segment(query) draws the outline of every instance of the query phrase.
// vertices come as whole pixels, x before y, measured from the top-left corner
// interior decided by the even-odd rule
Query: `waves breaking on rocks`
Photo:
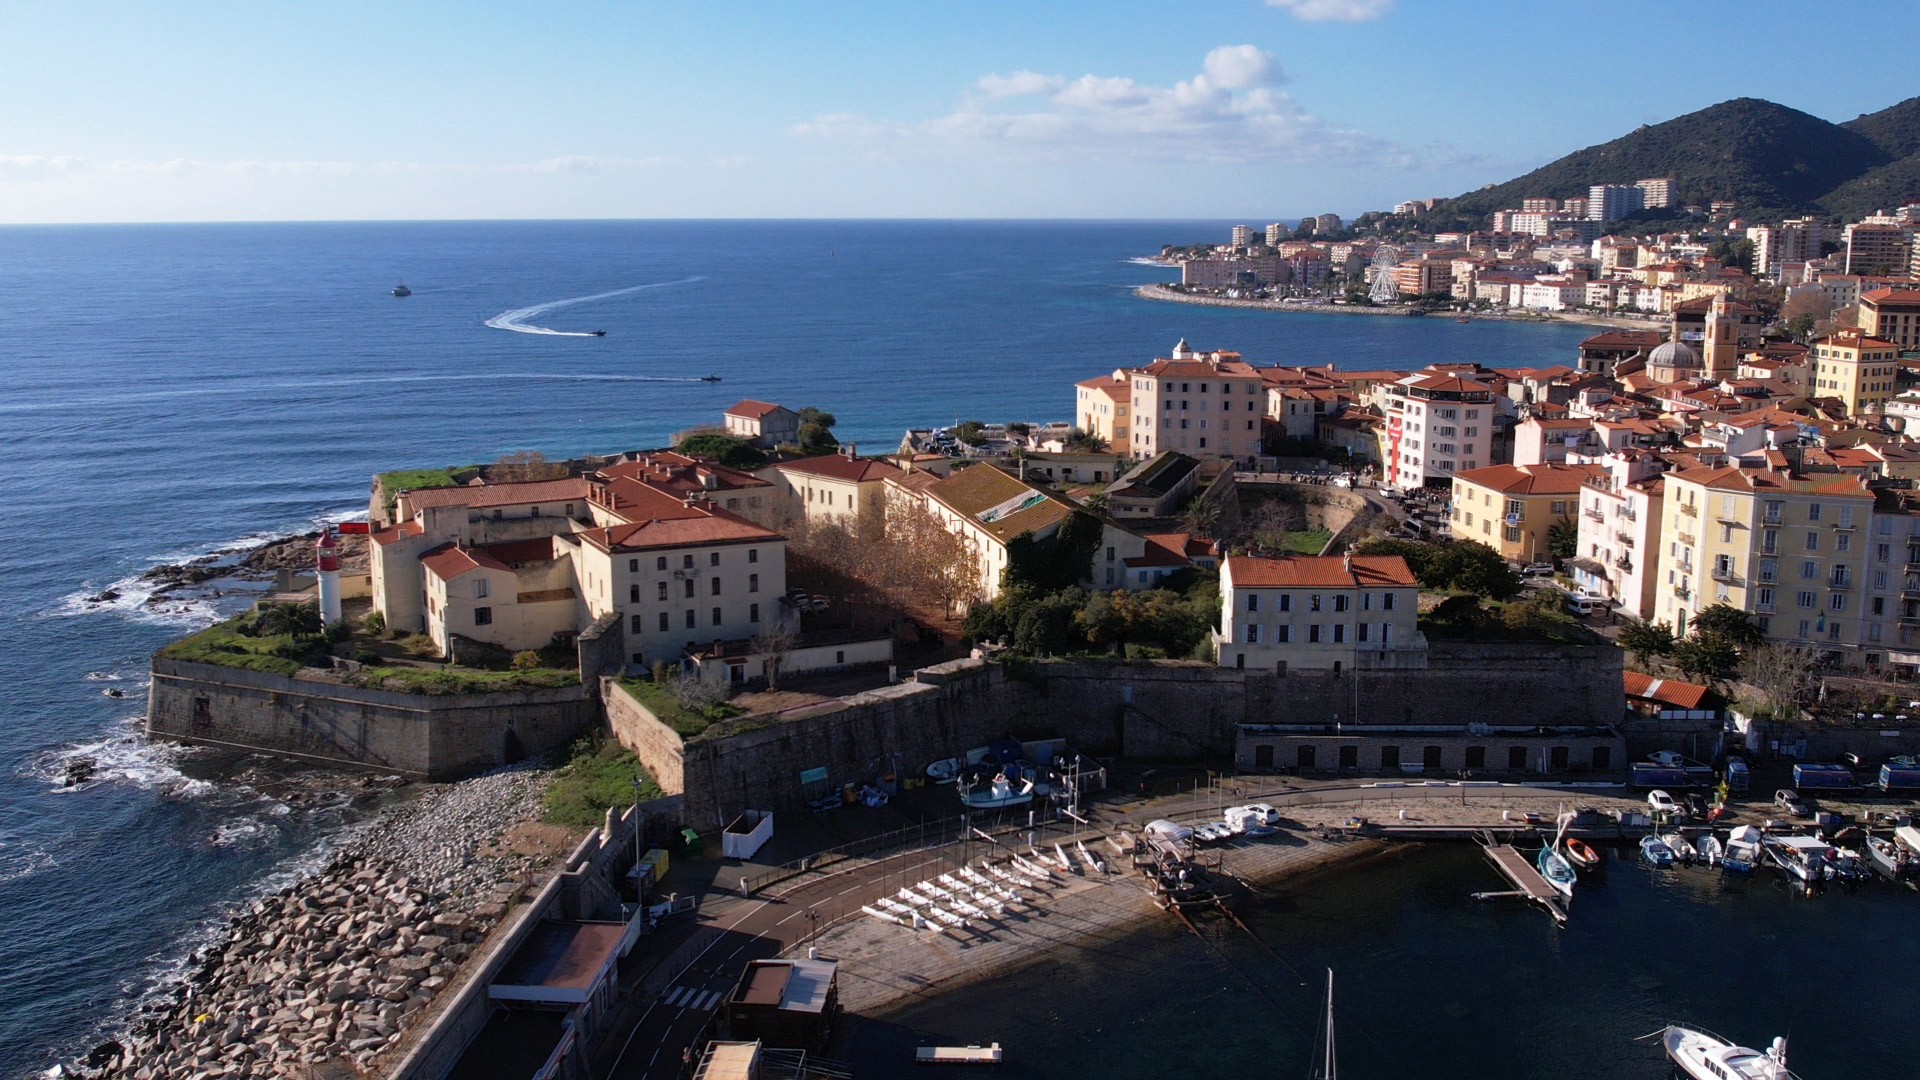
[[[323,1061],[347,1064],[365,1074],[391,1053],[468,956],[546,867],[547,858],[505,852],[493,844],[509,827],[535,817],[550,774],[542,769],[515,766],[428,791],[344,833],[321,867],[232,912],[221,935],[188,956],[184,974],[156,998],[137,1007],[122,1033],[55,1075],[152,1080],[169,1077],[306,1076]]]

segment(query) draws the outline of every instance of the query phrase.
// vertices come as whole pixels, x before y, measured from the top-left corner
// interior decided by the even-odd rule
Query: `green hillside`
[[[1866,114],[1840,125],[1871,140],[1892,158],[1904,158],[1920,152],[1920,95],[1874,113]]]
[[[1428,228],[1480,224],[1493,210],[1517,207],[1525,196],[1583,197],[1592,184],[1631,183],[1644,177],[1673,177],[1675,206],[1731,198],[1748,220],[1822,210],[1821,198],[1839,187],[1895,160],[1875,139],[1897,140],[1909,124],[1902,106],[1856,120],[1874,132],[1873,136],[1772,102],[1741,97],[1570,154],[1514,180],[1447,200],[1422,221]]]
[[[1840,221],[1856,220],[1880,210],[1890,211],[1903,204],[1920,200],[1920,153],[1872,170],[1840,186],[1820,200],[1821,207]]]

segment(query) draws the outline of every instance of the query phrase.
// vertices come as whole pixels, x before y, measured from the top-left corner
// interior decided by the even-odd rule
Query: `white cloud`
[[[1287,81],[1271,54],[1254,46],[1245,44],[1236,46],[1220,46],[1210,51],[1203,61],[1203,71],[1212,84],[1224,88],[1244,88],[1279,85]]]
[[[1063,81],[1059,76],[1046,76],[1025,70],[1006,75],[992,74],[981,77],[978,81],[979,88],[990,97],[1000,97],[1049,94],[1059,91]]]
[[[997,147],[1015,150],[1020,156],[1101,154],[1107,156],[1229,163],[1262,162],[1349,163],[1396,167],[1411,164],[1409,155],[1382,140],[1320,120],[1278,88],[1287,79],[1272,54],[1250,45],[1231,45],[1209,51],[1198,74],[1167,87],[1126,77],[1088,74],[1075,78],[1024,71],[983,76],[950,114],[915,123],[903,123],[850,114],[825,115],[793,127],[791,133],[808,138],[867,144],[875,149],[948,153]]]
[[[1395,0],[1266,0],[1267,5],[1282,9],[1305,21],[1336,21],[1357,22],[1377,19],[1392,9]]]

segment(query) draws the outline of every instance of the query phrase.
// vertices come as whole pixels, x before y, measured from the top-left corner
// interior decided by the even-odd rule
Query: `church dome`
[[[1648,365],[1676,368],[1696,368],[1700,366],[1699,355],[1689,346],[1676,340],[1669,340],[1656,347],[1649,356]]]

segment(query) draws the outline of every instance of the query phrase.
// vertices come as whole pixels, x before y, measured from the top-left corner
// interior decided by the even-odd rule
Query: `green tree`
[[[1676,641],[1672,649],[1671,659],[1682,673],[1705,682],[1710,682],[1739,661],[1738,650],[1725,640],[1714,636],[1699,636]]]
[[[316,603],[295,604],[274,603],[263,605],[255,623],[256,632],[264,636],[285,635],[296,640],[319,637],[325,630]]]
[[[1569,559],[1575,557],[1578,551],[1578,526],[1570,517],[1564,517],[1549,526],[1547,534],[1548,551],[1555,559]]]
[[[836,422],[835,415],[813,407],[804,407],[798,413],[799,423],[798,436],[800,449],[805,453],[812,454],[831,453],[840,446],[831,431]]]
[[[1024,437],[1030,434],[1032,430],[1032,425],[1024,422],[1015,421],[1007,423],[1006,428],[1009,434],[1020,437]]]
[[[951,430],[953,437],[966,445],[978,447],[986,444],[985,425],[981,421],[971,420],[956,424]]]
[[[1441,546],[1430,571],[1433,577],[1444,582],[1440,587],[1451,588],[1498,600],[1504,600],[1519,594],[1522,587],[1520,578],[1497,552],[1485,545],[1472,541],[1458,541]]]
[[[740,469],[752,469],[764,463],[766,457],[747,440],[719,432],[700,432],[682,439],[674,449],[684,455],[711,460],[728,467]]]
[[[1716,638],[1733,648],[1743,650],[1758,646],[1764,642],[1764,636],[1750,614],[1723,601],[1710,606],[1699,613],[1694,620],[1691,636],[1695,638]]]
[[[1434,580],[1434,569],[1440,549],[1438,545],[1414,541],[1389,538],[1373,538],[1354,546],[1353,553],[1358,556],[1399,556],[1405,561],[1421,585],[1428,588],[1437,589],[1448,587],[1446,580]]]
[[[1817,321],[1813,315],[1808,313],[1802,313],[1792,316],[1787,323],[1787,329],[1794,339],[1804,342],[1811,336]]]
[[[1617,638],[1617,644],[1634,655],[1641,666],[1646,666],[1652,658],[1669,654],[1674,649],[1675,641],[1671,626],[1666,622],[1654,623],[1638,620],[1631,620],[1622,627]]]
[[[1101,453],[1109,449],[1106,439],[1073,427],[1064,439],[1064,445],[1068,450],[1086,453]]]

